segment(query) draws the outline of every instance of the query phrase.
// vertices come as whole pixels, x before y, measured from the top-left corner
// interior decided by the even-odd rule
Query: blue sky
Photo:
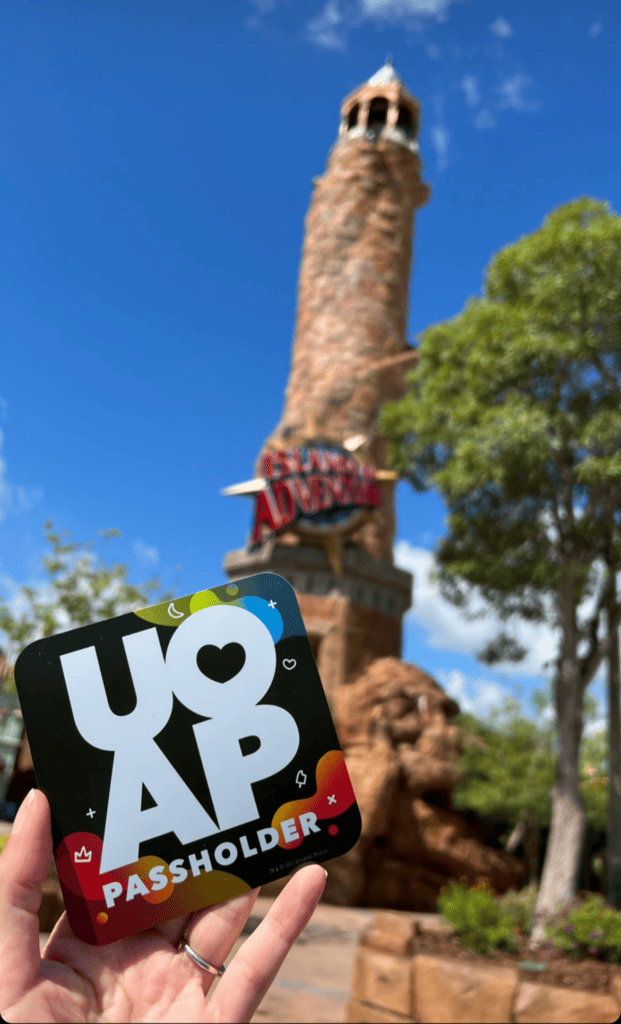
[[[484,268],[494,251],[535,229],[552,208],[586,193],[621,207],[618,89],[619,17],[616,3],[476,3],[471,0],[295,0],[131,0],[3,0],[0,39],[0,188],[5,202],[0,247],[3,331],[0,415],[3,438],[0,486],[0,587],[10,601],[21,583],[40,583],[45,518],[86,541],[112,525],[124,532],[109,553],[129,564],[136,583],[155,572],[179,595],[224,582],[224,552],[243,546],[250,525],[251,501],[220,496],[221,488],[253,476],[254,458],[279,418],[289,366],[299,257],[313,176],[321,174],[337,132],[341,99],[378,69],[389,52],[404,83],[422,104],[421,150],[433,197],[418,217],[408,337],[459,312],[470,295],[480,294]],[[520,669],[487,670],[472,656],[494,629],[494,622],[470,623],[440,600],[426,574],[443,527],[443,507],[435,495],[420,496],[400,484],[397,562],[415,571],[414,605],[405,626],[404,656],[432,674],[465,708],[483,714],[507,692],[528,700],[556,646],[550,630],[515,627],[532,652]],[[601,675],[590,691],[604,699]]]

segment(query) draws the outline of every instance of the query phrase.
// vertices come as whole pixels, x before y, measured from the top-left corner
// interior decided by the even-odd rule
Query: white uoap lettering
[[[164,659],[155,627],[122,638],[136,694],[136,709],[120,717],[109,708],[95,646],[60,656],[76,727],[87,742],[100,749],[115,752],[103,842],[101,874],[138,860],[140,843],[172,831],[184,845],[258,818],[258,811],[251,784],[276,774],[294,758],[299,746],[299,732],[294,718],[284,709],[274,705],[257,705],[273,681],[276,665],[275,645],[268,629],[256,616],[243,608],[216,605],[193,613],[175,630]],[[174,693],[187,708],[210,719],[193,726],[218,823],[206,812],[153,740],[165,726],[172,711]],[[246,657],[242,669],[224,685],[204,676],[197,664],[197,654],[204,645],[223,647],[231,642],[243,645]],[[258,737],[260,745],[256,752],[243,756],[239,742],[248,737]],[[143,782],[157,805],[141,811]]]

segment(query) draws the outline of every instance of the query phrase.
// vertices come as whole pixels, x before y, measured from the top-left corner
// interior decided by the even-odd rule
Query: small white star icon
[[[92,818],[96,812],[92,809],[88,809],[90,810],[87,813],[86,811],[88,817],[89,816],[92,820]]]
[[[328,803],[331,804],[335,804],[336,802],[336,797],[335,795],[332,795],[328,796]]]
[[[276,607],[276,602],[272,600],[271,599],[268,603],[268,607],[269,607],[272,609]]]

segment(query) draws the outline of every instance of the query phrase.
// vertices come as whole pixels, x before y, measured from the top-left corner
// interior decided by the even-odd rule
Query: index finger
[[[209,1002],[210,1011],[214,1014],[214,1019],[233,1021],[250,1021],[252,1017],[283,963],[293,944],[310,919],[325,888],[327,873],[319,864],[305,866],[297,872],[278,896],[265,918],[249,937],[228,966]]]
[[[52,854],[51,819],[49,804],[43,792],[32,789],[19,809],[8,841],[0,857],[0,962],[2,966],[0,977],[0,1010],[10,1006],[32,987],[37,977],[41,961],[39,938],[39,921],[37,913],[41,903],[42,886],[50,866]]]

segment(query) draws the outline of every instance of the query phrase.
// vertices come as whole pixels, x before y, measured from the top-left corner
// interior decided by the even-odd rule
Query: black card
[[[360,814],[293,588],[277,574],[265,573],[38,641],[26,648],[16,663],[15,676],[38,785],[50,800],[56,864],[69,920],[74,932],[88,943],[103,944],[222,901],[283,876],[302,863],[331,859],[348,851],[360,836]]]

